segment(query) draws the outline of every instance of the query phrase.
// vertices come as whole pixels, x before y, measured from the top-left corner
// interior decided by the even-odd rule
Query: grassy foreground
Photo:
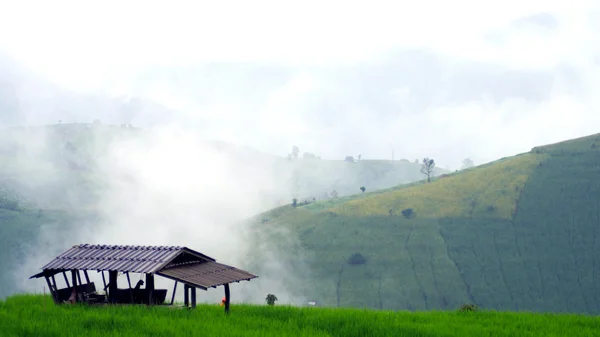
[[[243,305],[233,305],[231,315],[225,316],[220,306],[203,305],[194,310],[139,306],[107,307],[55,306],[49,296],[31,295],[18,295],[0,302],[0,335],[5,336],[189,336],[195,335],[210,336],[596,336],[600,335],[600,317],[574,315],[486,312],[420,312],[416,313],[351,309],[301,308],[278,306],[274,307]]]

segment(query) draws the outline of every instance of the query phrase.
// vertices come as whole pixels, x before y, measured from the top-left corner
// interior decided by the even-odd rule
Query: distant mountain
[[[99,123],[62,123],[43,126],[5,128],[0,135],[0,183],[13,189],[42,208],[62,209],[67,208],[93,208],[107,179],[116,179],[114,175],[106,176],[106,169],[109,152],[129,142],[149,139],[157,135],[152,131],[124,125],[118,126]],[[232,163],[232,175],[242,180],[253,179],[255,189],[269,207],[273,207],[291,202],[293,198],[312,201],[330,198],[333,192],[340,196],[358,193],[363,185],[368,191],[393,186],[400,183],[406,183],[421,179],[420,164],[403,160],[398,161],[370,160],[354,161],[310,159],[289,160],[257,151],[253,149],[224,142],[207,140],[191,145],[199,149],[211,149],[219,153]],[[435,174],[447,172],[437,168]]]

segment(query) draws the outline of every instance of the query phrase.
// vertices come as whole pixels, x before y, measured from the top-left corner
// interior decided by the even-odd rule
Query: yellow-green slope
[[[510,218],[515,211],[517,199],[528,178],[537,166],[547,156],[539,154],[525,154],[520,156],[509,158],[484,167],[472,169],[458,174],[449,175],[426,184],[415,185],[381,194],[369,195],[363,198],[352,200],[328,210],[341,215],[358,216],[389,215],[390,210],[395,214],[399,214],[403,209],[411,208],[421,217],[435,218],[448,217],[467,217],[478,211],[483,216],[506,218]]]

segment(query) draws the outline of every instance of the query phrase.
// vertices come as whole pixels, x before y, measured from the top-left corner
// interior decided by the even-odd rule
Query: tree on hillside
[[[299,150],[298,146],[294,145],[292,148],[292,152],[291,153],[287,155],[286,159],[291,161],[292,160],[298,159],[299,157],[300,150]]]
[[[365,192],[366,188],[365,186],[361,186],[360,189],[363,193]]]
[[[425,158],[424,158],[422,162],[421,173],[425,174],[427,177],[428,182],[429,182],[435,166],[435,162],[434,160],[427,157]]]
[[[474,166],[474,162],[469,158],[467,158],[462,161],[462,169],[465,169],[470,168]]]

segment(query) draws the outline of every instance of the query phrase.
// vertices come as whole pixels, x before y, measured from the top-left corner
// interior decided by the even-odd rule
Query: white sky
[[[267,128],[258,134],[243,129],[250,119],[243,103],[225,102],[218,108],[204,108],[193,96],[182,94],[177,87],[164,86],[145,89],[137,75],[159,66],[185,68],[214,62],[256,62],[285,65],[293,69],[310,66],[325,69],[364,63],[376,64],[392,50],[418,48],[428,50],[452,62],[477,62],[523,70],[550,69],[557,65],[568,64],[584,74],[585,92],[576,97],[558,94],[541,103],[510,101],[491,103],[482,98],[462,106],[447,106],[430,111],[419,111],[425,116],[415,122],[415,128],[428,125],[436,126],[442,142],[455,142],[453,146],[465,145],[468,150],[453,157],[445,156],[449,151],[438,143],[423,144],[433,156],[439,156],[455,168],[464,157],[470,156],[480,162],[526,150],[536,145],[597,132],[594,123],[600,124],[596,98],[600,36],[598,17],[600,2],[587,1],[308,1],[1,1],[0,5],[0,47],[35,72],[72,90],[143,96],[213,121],[222,137],[283,155],[296,142],[308,151],[323,152],[324,156],[342,158],[353,147],[342,141],[328,152],[318,148],[327,138],[327,130],[306,122],[301,106],[314,91],[327,86],[326,78],[300,72],[286,85],[276,91],[251,118]],[[554,30],[533,25],[516,27],[511,21],[539,13],[552,14],[559,22]],[[389,143],[404,144],[408,139],[389,137],[368,142],[361,151],[376,157],[387,155]],[[379,124],[356,114],[354,127],[370,125],[378,130],[389,128],[391,133],[400,120]],[[518,134],[520,138],[507,141],[506,133]],[[505,113],[520,116],[508,121]],[[425,152],[420,148],[406,157]]]
[[[585,9],[592,6],[591,1],[438,1],[146,1],[5,1],[0,14],[0,42],[2,46],[36,69],[68,83],[84,83],[102,78],[106,73],[167,64],[193,64],[211,61],[261,61],[299,64],[344,63],[370,59],[394,47],[423,47],[469,60],[497,62],[519,67],[543,67],[563,61],[582,60],[581,52],[594,32],[588,27],[589,13]],[[511,20],[540,12],[552,13],[561,19],[560,34],[550,39],[526,32],[507,32],[514,35],[509,43],[494,47],[483,39],[487,33],[506,29]],[[524,54],[522,48],[530,49]]]

